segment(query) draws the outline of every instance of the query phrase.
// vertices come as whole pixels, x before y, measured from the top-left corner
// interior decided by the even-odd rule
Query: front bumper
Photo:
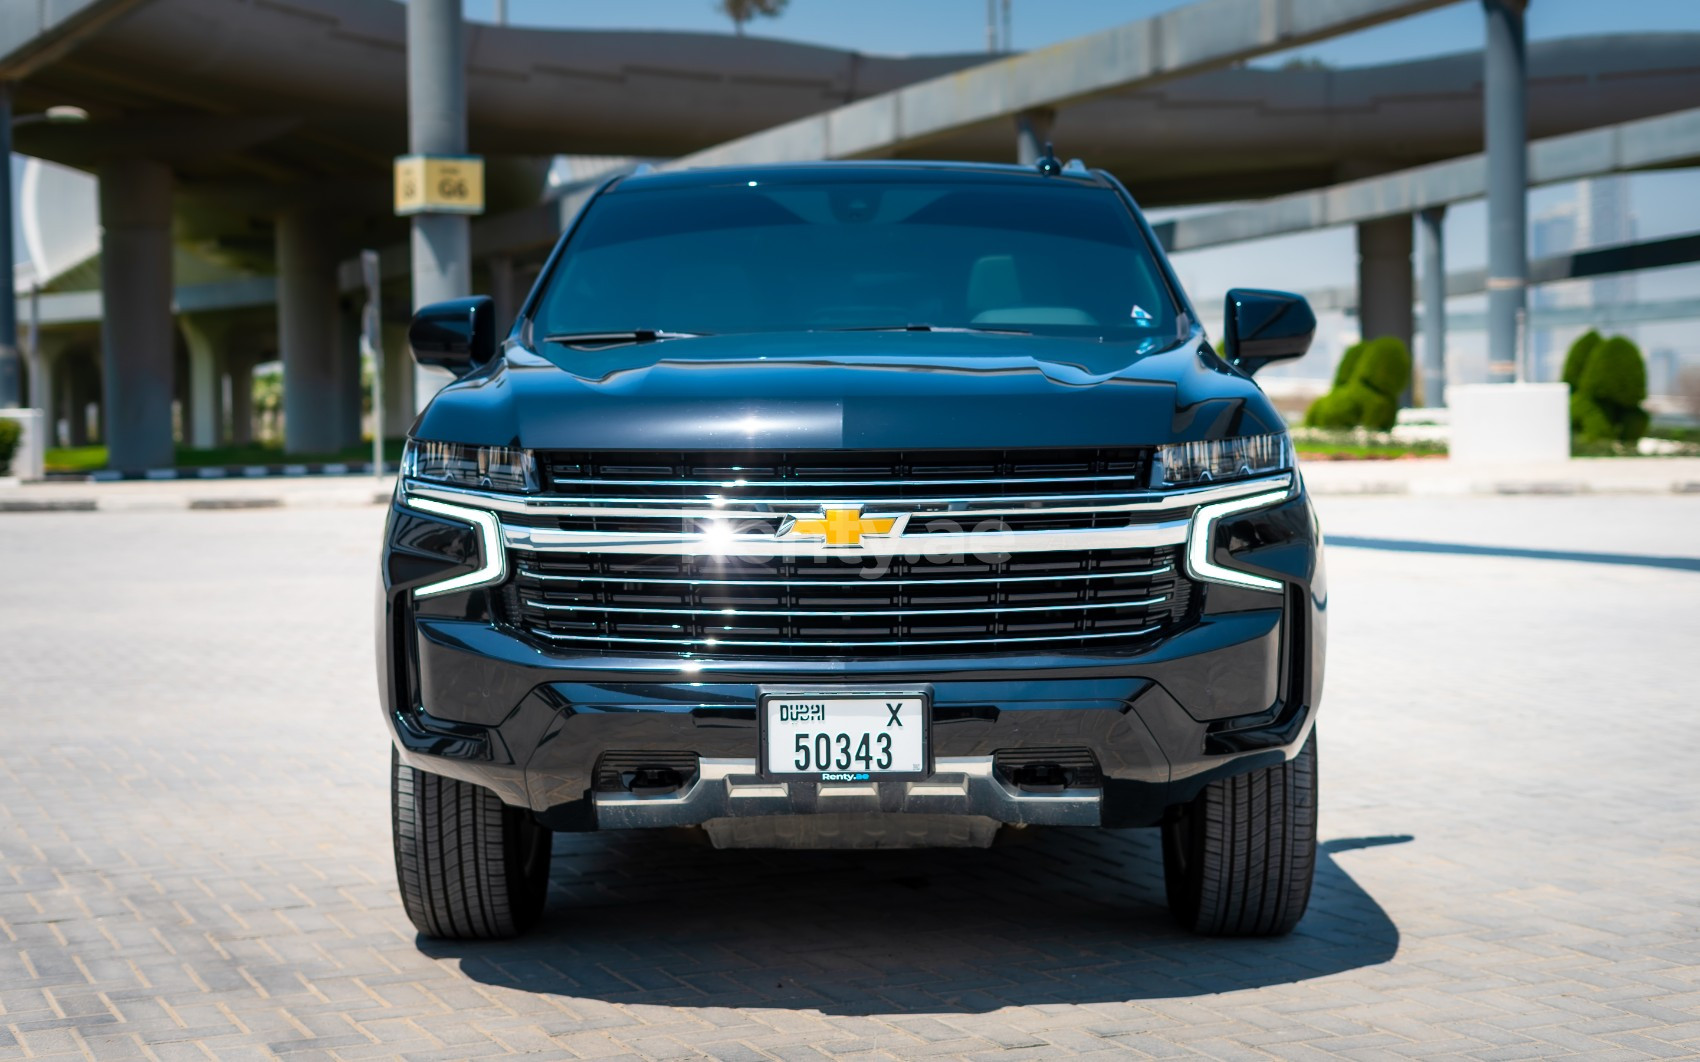
[[[699,825],[717,819],[788,815],[845,814],[885,814],[971,816],[1012,824],[1090,826],[1101,823],[1101,787],[1063,788],[1054,792],[1026,792],[997,774],[992,756],[936,758],[933,776],[923,781],[827,783],[767,780],[759,777],[754,758],[702,759],[696,774],[675,793],[656,796],[600,792],[593,794],[592,803],[599,828],[633,828]]]
[[[684,660],[664,655],[571,654],[548,650],[501,623],[482,589],[416,599],[410,588],[426,577],[441,580],[445,559],[472,570],[480,561],[473,535],[445,525],[409,523],[406,509],[394,510],[379,602],[379,658],[387,721],[404,760],[419,768],[484,785],[557,830],[583,830],[697,824],[728,818],[845,811],[974,816],[1005,823],[1123,826],[1152,825],[1214,778],[1250,771],[1292,756],[1310,731],[1321,689],[1326,597],[1319,531],[1302,488],[1282,503],[1224,518],[1209,548],[1214,559],[1280,582],[1280,592],[1210,584],[1199,621],[1143,653],[1025,652],[920,660]],[[919,782],[771,782],[756,776],[757,702],[763,685],[888,682],[931,684],[933,776]],[[1042,793],[1023,791],[994,762],[1001,753],[1033,749],[1086,750],[1096,763],[1089,785]],[[676,792],[645,797],[598,786],[605,755],[678,752],[694,757],[695,769]]]

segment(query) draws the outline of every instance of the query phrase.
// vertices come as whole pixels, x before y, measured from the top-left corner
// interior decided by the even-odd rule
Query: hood
[[[1112,343],[1059,337],[947,332],[866,332],[858,333],[770,333],[668,340],[586,351],[555,344],[510,348],[504,358],[440,391],[414,427],[418,438],[542,449],[939,449],[1149,445],[1282,430],[1282,420],[1256,385],[1217,357],[1199,333],[1183,340]]]

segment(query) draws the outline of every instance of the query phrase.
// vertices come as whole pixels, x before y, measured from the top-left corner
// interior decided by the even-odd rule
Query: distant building
[[[1603,246],[1632,242],[1635,238],[1635,224],[1629,201],[1629,182],[1622,176],[1577,181],[1575,198],[1533,218],[1530,228],[1532,256],[1537,259]],[[1537,286],[1530,291],[1529,309],[1587,308],[1609,312],[1609,308],[1633,303],[1637,296],[1635,275],[1628,273],[1587,280]],[[1530,350],[1537,380],[1555,380],[1561,375],[1564,355],[1571,343],[1586,327],[1534,329],[1530,336]],[[1632,326],[1608,329],[1635,339]]]

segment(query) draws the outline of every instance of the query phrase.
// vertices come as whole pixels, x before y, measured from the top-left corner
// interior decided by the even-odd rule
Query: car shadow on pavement
[[[1309,913],[1290,937],[1271,940],[1210,939],[1190,935],[1173,924],[1164,900],[1158,830],[1031,829],[986,850],[836,852],[716,851],[692,831],[556,836],[550,900],[541,924],[521,940],[498,942],[419,941],[422,951],[439,959],[458,959],[463,974],[479,982],[527,991],[632,1004],[708,1007],[814,1009],[837,1015],[985,1012],[1011,1006],[1122,1001],[1216,993],[1320,977],[1387,961],[1396,953],[1400,933],[1383,909],[1332,858],[1339,851],[1410,841],[1405,835],[1337,840],[1322,844]]]

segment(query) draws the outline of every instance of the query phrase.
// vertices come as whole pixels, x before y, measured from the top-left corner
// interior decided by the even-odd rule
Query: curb
[[[84,476],[56,475],[55,479],[61,481],[105,483],[109,482],[237,479],[372,475],[372,462],[361,462],[247,465],[160,468],[135,471],[99,470]],[[385,473],[394,473],[400,468],[396,462],[385,462]]]
[[[1351,483],[1319,483],[1307,480],[1307,489],[1314,496],[1562,496],[1591,495],[1604,497],[1633,495],[1646,496],[1700,494],[1700,481],[1675,481],[1664,484],[1595,485],[1582,481],[1499,481],[1495,482],[1441,481],[1420,482],[1390,481]]]
[[[288,508],[336,508],[365,507],[387,504],[391,497],[391,491],[375,491],[368,494],[348,492],[331,495],[320,493],[284,496],[194,498],[178,495],[156,497],[129,495],[105,497],[29,498],[0,498],[0,513],[67,512],[225,511]]]

